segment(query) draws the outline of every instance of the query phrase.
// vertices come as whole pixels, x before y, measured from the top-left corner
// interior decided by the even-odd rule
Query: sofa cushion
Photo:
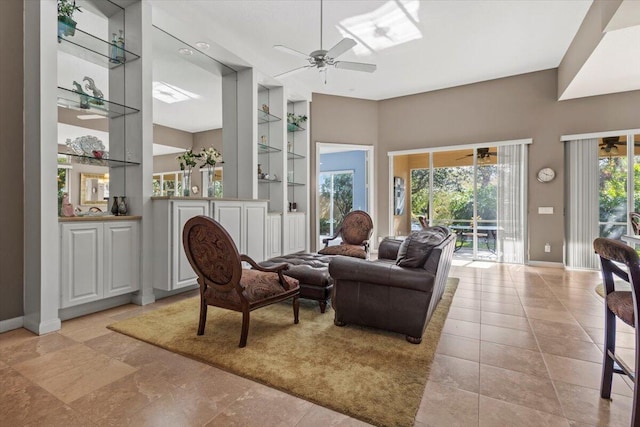
[[[341,255],[354,257],[364,259],[366,259],[366,252],[362,245],[339,244],[341,245],[328,246],[318,251],[319,254],[326,255]]]
[[[451,233],[448,228],[439,226],[434,226],[421,231],[413,232],[407,237],[399,248],[396,263],[399,266],[409,268],[417,268],[423,265],[431,253],[434,247],[443,242]]]

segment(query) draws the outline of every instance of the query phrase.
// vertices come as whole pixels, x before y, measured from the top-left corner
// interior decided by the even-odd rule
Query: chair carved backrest
[[[198,216],[189,220],[183,229],[183,246],[187,257],[199,278],[200,288],[210,286],[217,291],[228,292],[235,288],[240,281],[242,274],[242,269],[240,255],[230,235],[218,222],[208,217]]]
[[[343,242],[353,245],[361,245],[369,239],[373,230],[373,223],[371,218],[365,211],[357,210],[346,214],[339,232],[342,236]]]
[[[629,216],[633,231],[635,235],[639,235],[640,233],[640,213],[636,212],[631,212],[630,211]]]

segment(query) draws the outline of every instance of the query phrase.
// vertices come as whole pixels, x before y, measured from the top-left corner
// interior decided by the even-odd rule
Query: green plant
[[[181,170],[190,169],[197,166],[197,160],[201,158],[201,154],[194,154],[192,150],[189,149],[176,158],[179,162]]]
[[[66,17],[71,19],[76,11],[83,13],[79,6],[77,6],[75,0],[58,0],[57,2],[58,18]]]
[[[291,124],[299,125],[302,123],[306,122],[308,118],[307,117],[306,115],[297,115],[293,113],[287,113],[287,119],[288,123],[293,123]]]

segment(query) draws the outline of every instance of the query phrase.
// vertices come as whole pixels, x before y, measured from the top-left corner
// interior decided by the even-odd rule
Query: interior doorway
[[[316,156],[316,180],[317,184],[316,199],[316,244],[318,249],[323,247],[322,240],[335,234],[339,228],[345,215],[354,210],[363,210],[373,217],[373,186],[371,181],[372,177],[373,157],[373,146],[329,143],[317,143]],[[338,239],[331,244],[340,243]]]

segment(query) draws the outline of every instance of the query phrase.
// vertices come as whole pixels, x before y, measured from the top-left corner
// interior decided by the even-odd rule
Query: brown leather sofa
[[[400,249],[404,241],[387,238],[380,243],[377,261],[372,261],[340,256],[332,259],[329,265],[329,272],[334,282],[332,304],[335,310],[335,325],[342,326],[349,324],[356,324],[405,334],[407,341],[416,344],[421,342],[423,333],[430,318],[443,293],[450,267],[455,245],[456,235],[444,227],[431,227],[414,233],[408,238],[415,241],[405,243],[405,249]],[[402,256],[398,257],[400,251]]]

